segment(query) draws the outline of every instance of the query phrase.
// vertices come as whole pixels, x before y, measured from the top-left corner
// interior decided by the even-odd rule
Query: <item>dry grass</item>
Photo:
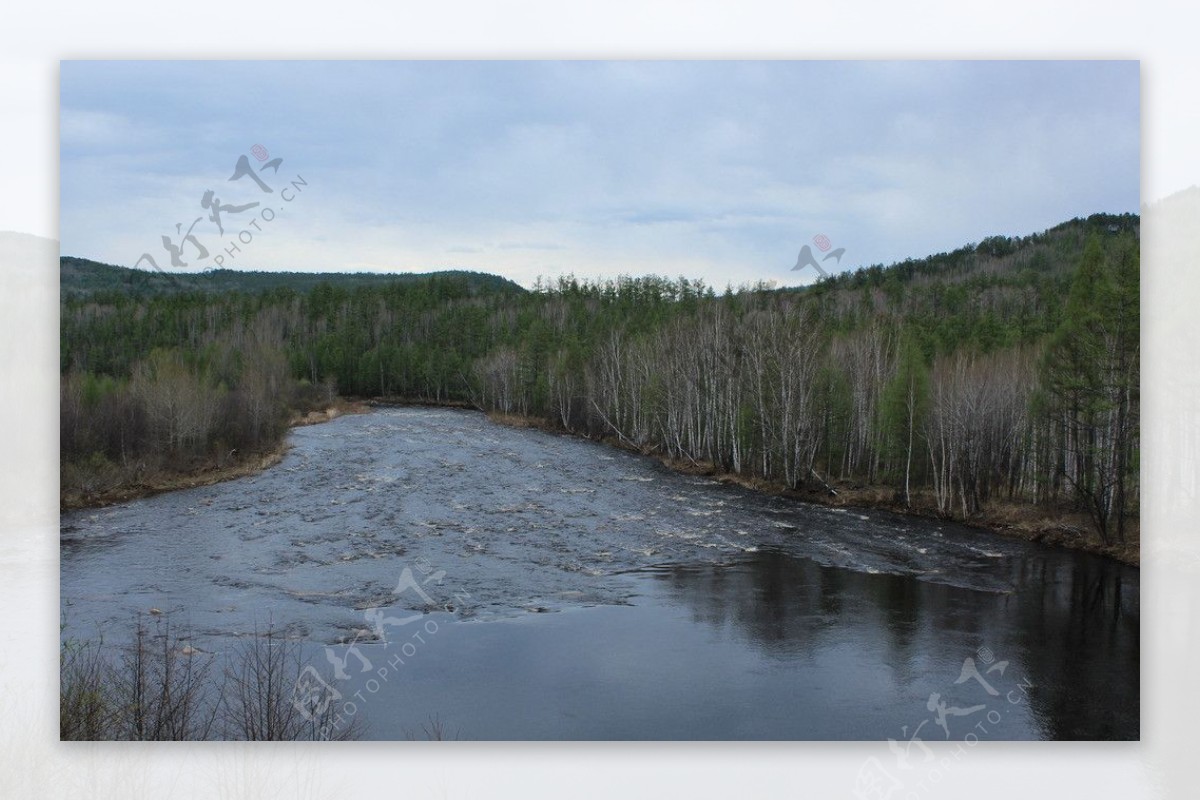
[[[294,427],[312,425],[327,422],[348,414],[362,414],[370,412],[371,408],[366,402],[337,398],[323,409],[310,411],[302,414],[298,413],[293,416],[290,422],[290,426]]]
[[[524,416],[493,411],[485,413],[489,420],[496,423],[510,427],[517,428],[530,428],[551,431],[558,431],[543,421],[535,418]]]
[[[1089,515],[1064,509],[1055,510],[1009,502],[996,502],[988,505],[983,514],[988,528],[1027,540],[1098,553],[1132,565],[1140,565],[1140,525],[1137,519],[1126,522],[1125,543],[1109,545],[1100,542]]]
[[[265,454],[248,454],[223,465],[216,462],[209,462],[191,471],[180,472],[164,471],[125,476],[113,465],[114,474],[104,476],[103,482],[82,477],[68,476],[66,471],[79,469],[71,466],[64,467],[64,480],[60,495],[60,510],[65,510],[107,506],[176,490],[206,486],[233,479],[255,475],[279,463],[290,447],[289,443],[281,442],[276,448]]]

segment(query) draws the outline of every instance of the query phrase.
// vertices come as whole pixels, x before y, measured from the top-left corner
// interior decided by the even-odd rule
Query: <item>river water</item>
[[[476,412],[397,407],[295,430],[283,462],[257,476],[61,517],[61,595],[65,637],[120,642],[137,616],[159,609],[204,652],[221,653],[242,637],[271,625],[301,643],[314,680],[338,692],[346,718],[359,718],[371,739],[422,737],[435,723],[448,736],[475,739],[755,739],[894,740],[919,762],[922,742],[953,740],[1139,739],[1139,570],[1103,558],[1014,540],[969,528],[875,511],[818,507],[668,471],[655,461],[568,436],[498,426]]]

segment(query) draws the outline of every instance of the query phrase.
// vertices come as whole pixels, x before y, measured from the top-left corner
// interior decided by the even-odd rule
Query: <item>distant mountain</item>
[[[524,294],[526,290],[511,280],[491,274],[469,271],[453,270],[424,273],[331,273],[247,271],[224,269],[195,273],[168,273],[127,268],[77,257],[65,256],[60,258],[60,290],[63,296],[83,296],[112,291],[135,295],[151,295],[184,292],[199,292],[218,294],[232,291],[252,294],[286,288],[303,294],[323,284],[345,289],[372,287],[436,280],[465,281],[471,294],[513,293]]]

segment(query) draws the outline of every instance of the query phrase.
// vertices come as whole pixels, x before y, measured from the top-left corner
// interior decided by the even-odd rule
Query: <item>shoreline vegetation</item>
[[[777,482],[725,472],[711,462],[679,459],[651,449],[637,448],[615,437],[606,437],[596,440],[559,427],[540,419],[509,414],[484,412],[492,422],[516,428],[532,428],[559,435],[578,436],[629,452],[655,458],[666,468],[682,474],[708,477],[725,484],[733,484],[752,491],[824,506],[881,510],[921,519],[946,521],[1028,541],[1102,555],[1133,566],[1140,566],[1140,531],[1135,520],[1128,534],[1130,540],[1123,545],[1105,545],[1089,535],[1091,523],[1087,514],[1060,507],[1039,506],[1013,502],[990,502],[966,520],[939,512],[931,492],[910,492],[910,505],[904,505],[902,490],[886,485],[864,485],[854,481],[823,480],[820,486],[809,483],[798,489]]]
[[[60,499],[60,511],[106,507],[168,492],[205,486],[258,474],[280,463],[291,446],[285,436],[266,451],[209,460],[191,470],[161,470],[90,491],[63,488]],[[366,403],[338,398],[325,408],[293,413],[288,429],[324,423],[348,414],[362,414],[372,410]]]

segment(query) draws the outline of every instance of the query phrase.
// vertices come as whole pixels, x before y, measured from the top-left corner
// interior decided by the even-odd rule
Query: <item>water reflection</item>
[[[1042,736],[1053,739],[1139,739],[1139,591],[1137,570],[1101,558],[1046,549],[1046,553],[1008,565],[1014,590],[1007,593],[985,592],[916,580],[908,576],[863,573],[822,566],[772,549],[749,554],[728,566],[662,566],[649,571],[667,590],[668,597],[689,609],[693,620],[728,633],[757,648],[764,657],[793,662],[836,647],[891,668],[902,685],[941,678],[951,685],[958,676],[959,664],[984,649],[1009,663],[1004,675],[1024,676],[1031,682],[1030,703]]]

